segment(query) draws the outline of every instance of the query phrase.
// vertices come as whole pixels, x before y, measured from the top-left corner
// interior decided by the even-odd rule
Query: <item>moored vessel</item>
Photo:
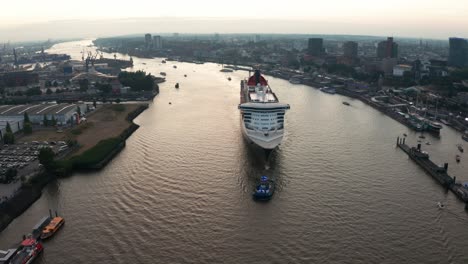
[[[29,264],[33,262],[39,255],[43,250],[43,247],[41,243],[35,239],[30,236],[24,239],[21,244],[17,251],[9,263],[14,264]]]
[[[466,133],[462,135],[462,139],[468,142],[468,133]]]
[[[240,103],[238,107],[240,111],[242,119],[242,131],[247,140],[265,150],[274,150],[282,141],[284,133],[284,123],[286,110],[290,109],[289,104],[280,103],[277,97],[268,84],[267,80],[262,76],[259,70],[256,70],[254,75],[250,76],[248,80],[241,81]]]
[[[56,216],[58,217],[54,217],[47,226],[46,225],[42,231],[41,238],[41,239],[45,239],[49,238],[55,234],[63,225],[65,221],[64,218],[60,217]]]

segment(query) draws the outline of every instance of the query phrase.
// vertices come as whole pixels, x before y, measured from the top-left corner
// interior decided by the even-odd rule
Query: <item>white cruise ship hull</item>
[[[270,132],[268,136],[264,136],[266,135],[260,131],[253,131],[247,130],[243,121],[241,123],[242,129],[242,133],[246,140],[250,143],[252,143],[261,148],[265,150],[272,150],[276,148],[281,144],[283,137],[284,131],[282,130],[283,131]]]
[[[240,97],[240,103],[238,107],[241,113],[242,127],[242,132],[245,138],[250,142],[265,150],[272,150],[278,147],[282,141],[284,132],[284,124],[285,112],[291,107],[287,104],[280,103],[278,99],[269,86],[265,78],[261,76],[260,71],[256,70],[253,76],[250,76],[248,80],[241,81]]]

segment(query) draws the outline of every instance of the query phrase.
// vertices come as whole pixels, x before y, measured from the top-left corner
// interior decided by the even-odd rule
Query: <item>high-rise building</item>
[[[309,38],[308,41],[308,51],[309,55],[315,56],[319,56],[323,55],[324,51],[323,44],[323,39],[321,38]]]
[[[153,49],[159,50],[162,49],[162,40],[161,36],[157,35],[153,36]]]
[[[352,41],[348,41],[343,44],[343,48],[344,56],[350,58],[356,58],[358,55],[358,45],[357,43]]]
[[[393,37],[388,37],[386,41],[382,41],[378,43],[377,52],[377,57],[382,59],[385,58],[397,58],[398,56],[398,44],[394,42],[393,41]]]
[[[451,37],[453,38],[449,38],[449,56],[448,60],[449,66],[458,67],[468,67],[468,42],[466,39]]]
[[[145,34],[145,46],[147,49],[151,48],[152,41],[152,37],[151,34],[147,33],[149,34]]]
[[[254,43],[257,43],[261,41],[261,39],[260,34],[259,36],[258,34],[254,36]]]

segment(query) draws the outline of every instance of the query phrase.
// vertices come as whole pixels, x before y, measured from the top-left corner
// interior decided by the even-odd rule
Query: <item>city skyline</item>
[[[4,13],[0,19],[0,41],[10,40],[15,41],[56,38],[93,37],[151,32],[168,33],[172,32],[189,33],[259,33],[367,35],[446,39],[451,36],[468,37],[464,25],[468,24],[468,7],[462,0],[436,1],[425,1],[417,0],[408,3],[402,0],[394,0],[390,6],[382,7],[369,0],[353,1],[332,0],[322,3],[294,0],[287,3],[262,1],[252,2],[243,0],[237,1],[235,5],[227,7],[214,1],[180,2],[168,2],[156,3],[145,0],[134,1],[131,5],[110,5],[104,1],[96,2],[85,0],[77,4],[68,4],[55,0],[46,0],[40,2],[34,1],[2,3],[2,10],[11,10]]]

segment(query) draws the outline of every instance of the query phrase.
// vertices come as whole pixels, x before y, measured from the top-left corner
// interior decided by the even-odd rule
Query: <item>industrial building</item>
[[[13,117],[15,118],[7,117],[1,117],[0,115],[0,140],[3,140],[3,135],[5,135],[6,131],[7,124],[9,124],[12,131],[14,133],[18,132],[18,131],[23,129],[24,123],[24,118],[22,117]]]
[[[8,122],[8,120],[16,120],[21,123],[20,128],[22,128],[22,121],[17,120],[24,120],[24,115],[27,111],[30,121],[34,124],[43,124],[44,116],[49,120],[53,118],[57,121],[57,125],[75,124],[80,122],[81,118],[78,113],[78,106],[80,109],[80,113],[86,113],[87,109],[86,104],[36,104],[32,105],[31,104],[27,105],[0,105],[0,122],[5,121],[4,123]],[[10,122],[10,126],[14,127]]]

